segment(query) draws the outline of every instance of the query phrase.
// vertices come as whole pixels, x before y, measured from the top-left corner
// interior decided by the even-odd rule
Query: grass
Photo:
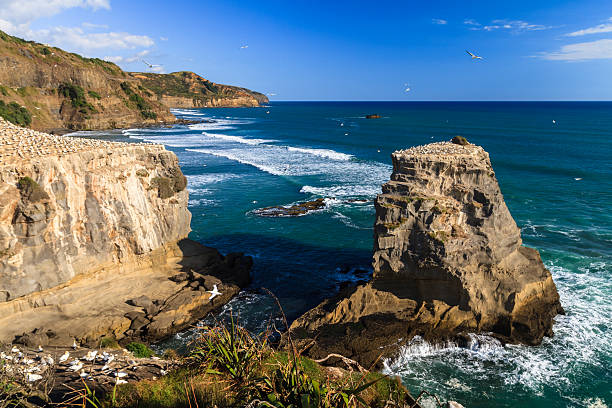
[[[125,348],[132,353],[135,357],[140,358],[149,358],[154,356],[155,352],[146,345],[142,343],[136,342],[132,342],[127,344]]]
[[[30,125],[32,121],[31,115],[26,108],[21,106],[15,102],[11,102],[7,104],[3,101],[0,100],[0,116],[6,120],[17,125],[26,127]],[[4,94],[3,90],[0,91]]]
[[[88,90],[88,95],[93,98],[99,100],[103,98],[97,92],[90,90],[89,92]]]
[[[99,347],[102,349],[118,349],[121,347],[120,346],[115,338],[107,336],[102,338],[101,337]]]
[[[454,137],[453,137],[451,141],[452,143],[464,146],[469,144],[469,143],[465,137],[458,135]]]

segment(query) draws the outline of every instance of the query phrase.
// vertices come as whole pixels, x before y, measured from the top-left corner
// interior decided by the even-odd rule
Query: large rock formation
[[[0,342],[9,342],[22,335],[35,337],[36,342],[60,344],[73,337],[90,342],[104,335],[159,338],[184,327],[228,299],[247,283],[251,260],[238,254],[223,257],[215,250],[188,240],[191,216],[187,208],[188,195],[186,183],[176,156],[159,145],[115,143],[48,135],[14,126],[0,120]],[[215,283],[224,295],[209,303],[209,292]]]
[[[335,298],[323,303],[296,321],[291,328],[296,338],[316,340],[309,353],[315,356],[323,356],[330,352],[337,352],[370,364],[381,354],[388,355],[400,344],[418,334],[430,340],[454,338],[467,332],[490,332],[504,341],[537,344],[546,336],[552,335],[553,316],[563,312],[551,273],[544,267],[537,250],[522,246],[520,232],[504,201],[487,153],[481,147],[469,144],[436,143],[393,153],[393,174],[376,201],[376,211],[373,279],[369,283],[349,289]]]
[[[265,95],[242,88],[212,83],[193,73],[184,72],[172,74],[126,73],[114,63],[95,58],[85,58],[77,54],[67,52],[58,48],[14,37],[0,31],[0,101],[8,104],[13,102],[27,110],[31,119],[31,127],[38,130],[53,131],[120,128],[176,122],[176,118],[170,113],[169,108],[192,107],[224,107],[257,106],[268,101]]]

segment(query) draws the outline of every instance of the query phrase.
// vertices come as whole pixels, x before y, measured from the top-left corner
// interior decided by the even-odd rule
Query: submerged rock
[[[325,207],[325,202],[323,198],[321,198],[314,200],[296,204],[291,206],[272,206],[254,210],[253,213],[259,216],[266,217],[287,217],[304,215],[308,213]]]
[[[333,352],[357,359],[366,365],[376,362],[380,355],[391,356],[401,343],[419,334],[428,340],[447,339],[468,332],[489,332],[504,342],[538,344],[544,336],[552,336],[553,317],[563,312],[556,288],[549,271],[544,267],[537,250],[522,246],[520,232],[505,203],[486,151],[478,146],[447,143],[437,143],[396,152],[392,155],[394,168],[390,181],[385,184],[375,203],[376,211],[373,279],[369,283],[346,289],[335,298],[326,301],[295,321],[290,329],[294,337],[306,343],[316,338],[309,352],[312,357],[321,358]]]
[[[369,114],[364,117],[367,119],[378,119],[382,117],[378,114]]]

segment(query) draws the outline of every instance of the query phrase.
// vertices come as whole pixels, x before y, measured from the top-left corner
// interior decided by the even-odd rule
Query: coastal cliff
[[[257,107],[269,102],[266,95],[243,88],[213,83],[192,72],[176,72],[169,74],[139,73],[131,73],[132,77],[139,79],[144,87],[154,92],[158,101],[170,108],[199,108],[222,107]]]
[[[185,178],[179,166],[177,157],[160,145],[119,143],[50,135],[11,125],[0,118],[0,309],[0,342],[11,342],[18,338],[40,344],[67,344],[72,337],[84,342],[94,342],[102,336],[152,338],[163,337],[190,324],[213,308],[225,302],[248,282],[251,259],[238,254],[223,256],[216,251],[188,240],[191,215],[187,208],[188,195]],[[216,283],[223,294],[211,302],[209,292]]]
[[[77,54],[67,52],[58,48],[14,37],[0,31],[0,104],[18,111],[23,110],[24,121],[20,124],[38,130],[63,132],[67,129],[86,130],[123,128],[176,122],[176,118],[170,113],[169,108],[227,107],[257,106],[268,101],[264,95],[242,88],[212,83],[193,73],[158,74],[128,73],[113,63],[96,58],[85,58]],[[0,117],[3,110],[0,105]]]
[[[418,335],[432,341],[464,338],[464,334],[478,332],[490,333],[505,342],[538,344],[544,336],[552,336],[553,317],[563,312],[556,288],[549,271],[544,267],[537,250],[522,246],[520,232],[504,201],[487,152],[481,147],[469,144],[436,143],[393,153],[393,174],[376,200],[376,220],[374,230],[374,272],[372,281],[346,290],[333,299],[327,300],[294,322],[290,329],[294,337],[312,345],[308,353],[315,357],[323,357],[333,352],[357,359],[364,364],[373,364],[380,355],[389,356],[403,343]]]

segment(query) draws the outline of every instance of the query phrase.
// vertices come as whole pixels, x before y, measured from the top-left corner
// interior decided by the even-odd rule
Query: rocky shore
[[[322,358],[333,352],[358,360],[365,366],[382,362],[378,358],[392,356],[400,346],[417,335],[434,342],[449,339],[468,344],[467,333],[488,333],[504,342],[538,344],[544,336],[552,336],[553,317],[563,312],[554,282],[535,249],[522,246],[520,231],[506,207],[487,153],[481,147],[470,144],[436,143],[393,153],[393,174],[376,200],[376,215],[374,239],[374,274],[371,282],[346,289],[336,297],[324,302],[294,322],[290,330],[312,357]]]
[[[80,345],[95,345],[101,337],[109,335],[123,342],[133,339],[152,340],[167,336],[188,326],[228,300],[249,282],[250,258],[237,253],[224,256],[217,251],[187,239],[191,216],[187,208],[186,180],[181,171],[176,156],[159,145],[104,142],[90,139],[55,136],[18,127],[0,119],[0,278],[0,343],[16,342],[31,346],[69,346],[75,341]]]

